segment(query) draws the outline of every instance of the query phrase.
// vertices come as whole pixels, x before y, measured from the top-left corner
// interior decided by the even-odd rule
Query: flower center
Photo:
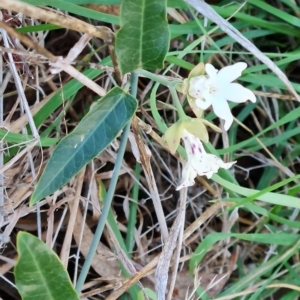
[[[217,93],[218,91],[218,87],[217,89],[216,85],[214,85],[212,81],[208,79],[205,85],[205,87],[211,95],[213,95]]]

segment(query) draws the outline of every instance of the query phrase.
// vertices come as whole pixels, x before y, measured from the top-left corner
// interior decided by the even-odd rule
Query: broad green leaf
[[[116,52],[122,74],[133,71],[139,68],[149,69],[154,70],[158,68],[163,68],[163,62],[167,53],[169,45],[169,33],[168,24],[166,16],[166,2],[162,0],[123,0],[121,10],[121,27],[116,36]]]
[[[102,151],[115,139],[117,135],[124,127],[132,117],[137,107],[137,100],[117,87],[113,89],[92,107],[90,111],[82,120],[75,129],[58,144],[53,153],[42,175],[32,196],[30,203],[32,205],[36,203],[45,197],[53,193],[65,184],[75,175],[88,163]]]
[[[75,300],[79,298],[70,281],[67,271],[65,270],[58,257],[45,243],[36,237],[26,232],[19,232],[17,236],[17,247],[19,258],[14,270],[16,285],[23,300],[62,300]]]

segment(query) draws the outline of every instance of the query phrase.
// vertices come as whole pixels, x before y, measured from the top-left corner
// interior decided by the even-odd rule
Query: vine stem
[[[172,80],[166,79],[166,77],[162,75],[158,75],[150,72],[143,69],[137,69],[135,72],[135,73],[147,78],[148,78],[165,86],[169,87],[174,86],[181,82],[181,80],[174,79]]]
[[[171,93],[173,102],[177,110],[177,112],[179,116],[179,118],[185,118],[186,116],[186,115],[183,109],[179,99],[178,96],[177,92],[175,88],[176,87],[171,87],[169,88]]]
[[[102,212],[91,244],[90,249],[85,261],[81,272],[76,285],[76,290],[79,295],[81,291],[89,270],[103,232],[103,231],[112,201],[118,179],[118,175],[121,168],[130,129],[131,124],[130,120],[125,127],[122,136],[113,172],[108,191],[107,192]],[[131,93],[135,98],[137,90],[137,82],[138,78],[137,74],[131,73]]]

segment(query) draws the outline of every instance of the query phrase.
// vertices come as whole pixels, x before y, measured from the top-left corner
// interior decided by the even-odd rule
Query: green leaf
[[[34,137],[31,135],[26,135],[18,133],[10,132],[4,129],[0,129],[0,139],[8,142],[21,145],[22,144],[26,144],[34,141]],[[47,147],[55,145],[58,141],[58,139],[54,138],[41,138],[38,144],[38,145],[43,147]]]
[[[163,68],[163,63],[169,47],[169,33],[168,24],[166,16],[166,2],[162,0],[123,0],[121,10],[121,27],[116,36],[116,53],[122,74],[133,71],[139,68],[150,69],[154,70],[158,68]]]
[[[282,186],[282,182],[281,182],[265,189],[263,191],[259,191],[254,189],[245,188],[238,185],[225,180],[216,174],[214,174],[212,178],[216,182],[221,185],[225,188],[229,190],[244,196],[249,197],[246,201],[253,199],[255,199],[269,203],[273,204],[278,205],[286,206],[296,208],[300,208],[300,203],[299,198],[287,195],[281,193],[269,192],[269,191],[278,186]],[[299,175],[292,178],[286,179],[286,182],[283,182],[285,184],[296,179],[297,181]]]
[[[115,87],[91,108],[90,112],[85,116],[75,129],[58,144],[53,153],[39,181],[30,201],[31,206],[45,197],[53,193],[58,189],[65,184],[75,175],[88,163],[109,145],[116,137],[132,117],[137,107],[137,100],[130,95],[125,93],[122,89]]]
[[[148,288],[144,288],[144,292],[149,298],[153,300],[157,300],[157,297],[155,292]]]
[[[42,241],[36,237],[26,232],[19,232],[17,236],[17,246],[19,258],[14,270],[16,285],[23,300],[49,300],[74,300],[79,298],[73,287],[67,272],[64,268],[56,254]]]
[[[289,14],[280,9],[277,8],[272,5],[265,3],[265,1],[255,0],[248,0],[247,2],[252,4],[279,18],[288,23],[294,26],[299,27],[300,27],[300,20],[299,18]]]

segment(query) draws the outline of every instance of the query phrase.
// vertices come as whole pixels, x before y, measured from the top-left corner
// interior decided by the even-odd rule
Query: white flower
[[[219,168],[229,169],[235,162],[224,163],[221,159],[216,156],[211,154],[207,154],[200,140],[192,134],[190,134],[187,130],[183,130],[182,137],[184,142],[187,155],[188,159],[182,170],[182,183],[178,186],[176,190],[179,190],[184,187],[192,186],[194,183],[194,179],[197,175],[197,174],[201,176],[205,175],[207,178],[211,178],[214,173],[217,173]]]
[[[233,117],[230,110],[227,100],[238,103],[244,102],[248,100],[256,103],[256,98],[253,92],[250,90],[237,83],[233,83],[241,74],[243,70],[247,68],[247,64],[242,61],[231,66],[226,66],[219,71],[210,64],[205,64],[205,70],[207,74],[193,77],[189,79],[189,89],[188,91],[189,95],[196,99],[196,105],[201,109],[205,111],[211,104],[216,115],[220,118],[225,120],[225,130],[227,131],[230,127],[233,121]]]

